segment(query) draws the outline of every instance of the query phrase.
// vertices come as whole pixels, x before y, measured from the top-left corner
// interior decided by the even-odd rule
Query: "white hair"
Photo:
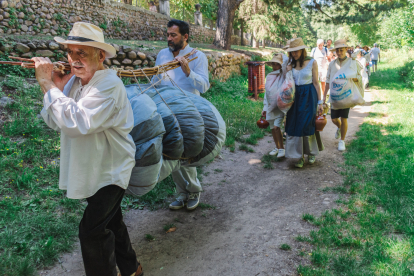
[[[318,39],[317,41],[317,45],[324,44],[324,40],[322,39]]]

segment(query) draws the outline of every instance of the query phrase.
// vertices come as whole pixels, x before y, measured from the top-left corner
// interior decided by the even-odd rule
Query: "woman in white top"
[[[315,122],[317,113],[321,114],[323,111],[320,86],[318,79],[318,64],[311,58],[307,56],[306,47],[300,37],[290,42],[290,48],[286,50],[289,54],[289,64],[286,71],[292,70],[295,83],[295,101],[287,114],[285,130],[287,134],[286,145],[286,158],[301,158],[295,166],[299,168],[303,167],[304,163],[304,155],[308,154],[308,163],[313,164],[319,151],[323,150],[323,145],[320,138],[319,132],[315,131]]]
[[[328,66],[328,61],[327,56],[328,58],[328,52],[327,48],[323,46],[324,44],[324,40],[322,39],[318,39],[317,42],[317,47],[312,49],[311,55],[316,61],[318,65],[318,73],[319,81],[321,82],[322,90],[323,92],[325,88],[327,70]]]
[[[362,68],[361,72],[363,85],[364,88],[368,87],[369,82],[368,73],[367,67],[366,64],[367,63],[365,58],[363,55],[363,51],[359,49],[355,51],[354,54],[356,54],[356,60],[360,63]]]
[[[276,94],[278,89],[282,84],[285,78],[286,70],[287,57],[282,54],[276,54],[271,60],[267,62],[273,68],[273,72],[269,73],[266,78],[265,88],[264,105],[262,113],[262,116],[265,116],[272,130],[273,137],[276,147],[268,154],[273,156],[277,155],[277,157],[285,157],[285,151],[283,143],[283,138],[281,130],[281,126],[283,122],[285,115],[271,100],[275,101],[276,99],[270,96]]]

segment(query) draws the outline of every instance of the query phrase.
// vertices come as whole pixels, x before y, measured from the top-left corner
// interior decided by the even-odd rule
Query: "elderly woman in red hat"
[[[314,164],[316,157],[323,148],[319,133],[315,131],[315,127],[316,115],[323,112],[323,103],[319,82],[318,65],[313,58],[307,56],[306,46],[301,38],[296,38],[290,42],[290,46],[287,50],[289,53],[289,64],[287,68],[288,71],[292,70],[295,83],[295,100],[286,117],[286,131],[287,135],[286,144],[286,158],[299,158],[299,162],[295,166],[302,169],[305,161],[304,154],[308,155],[308,160],[309,164]]]

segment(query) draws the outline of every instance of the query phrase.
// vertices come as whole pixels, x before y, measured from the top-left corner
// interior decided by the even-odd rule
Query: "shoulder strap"
[[[315,52],[316,48],[313,48],[311,52],[311,56],[313,56]]]

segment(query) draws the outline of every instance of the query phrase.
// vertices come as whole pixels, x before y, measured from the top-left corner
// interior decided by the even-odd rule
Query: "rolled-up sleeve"
[[[72,98],[66,97],[58,88],[53,88],[44,95],[44,108],[42,111],[42,115],[48,125],[54,129],[58,128],[68,136],[73,138],[103,131],[113,126],[113,118],[119,109],[115,104],[115,100],[111,97],[106,96],[105,91],[90,91],[87,96],[76,102]]]
[[[210,86],[209,82],[208,69],[208,62],[207,58],[204,54],[200,54],[196,60],[194,62],[197,64],[191,70],[190,75],[189,73],[188,79],[192,87],[196,89],[201,93],[205,93],[209,88]]]

